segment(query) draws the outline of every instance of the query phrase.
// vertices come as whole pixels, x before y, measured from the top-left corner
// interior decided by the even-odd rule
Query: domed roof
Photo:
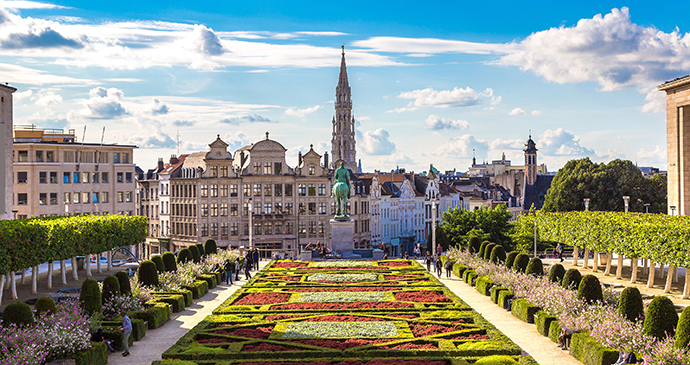
[[[528,139],[525,144],[525,149],[522,151],[527,152],[534,152],[538,151],[535,143],[532,139],[530,134]]]

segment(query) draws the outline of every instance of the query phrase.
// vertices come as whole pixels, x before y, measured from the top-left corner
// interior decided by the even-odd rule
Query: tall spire
[[[337,88],[336,86],[335,115],[333,122],[332,153],[334,167],[341,161],[345,162],[345,167],[355,171],[358,169],[356,157],[355,140],[355,122],[352,116],[352,111],[351,92],[348,80],[344,49],[344,44],[341,48],[342,52],[339,78]]]
[[[349,95],[349,85],[346,66],[344,47],[344,45],[341,46],[342,52],[340,71],[339,80],[337,90],[338,88],[338,92],[342,91],[343,92],[347,92]]]

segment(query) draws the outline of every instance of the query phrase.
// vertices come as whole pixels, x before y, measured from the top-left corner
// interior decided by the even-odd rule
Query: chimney
[[[329,169],[329,156],[327,150],[324,154],[324,167],[327,169]]]
[[[179,161],[178,160],[177,156],[173,154],[172,156],[171,154],[170,160],[170,164],[175,164]]]
[[[303,152],[299,151],[298,156],[298,162],[297,167],[301,166],[302,162],[302,153]]]
[[[164,166],[163,158],[159,158],[158,161],[157,166],[159,170],[162,170]]]

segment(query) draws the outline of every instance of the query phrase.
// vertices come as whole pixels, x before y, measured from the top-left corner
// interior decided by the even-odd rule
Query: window
[[[321,196],[325,196],[326,194],[326,184],[319,184],[318,189],[318,195]]]
[[[326,203],[324,202],[320,202],[319,205],[319,214],[326,214]]]
[[[123,183],[124,181],[124,174],[121,172],[117,172],[116,178],[117,183]]]
[[[212,205],[211,203],[210,216],[213,217],[217,217],[218,215],[218,205],[217,203],[213,203]]]
[[[17,196],[17,205],[27,205],[28,203],[28,197],[27,193],[18,193]]]
[[[230,187],[230,196],[233,197],[237,197],[238,195],[238,185],[236,184],[231,184]]]
[[[254,196],[261,196],[261,184],[254,184]]]
[[[228,214],[228,205],[227,203],[224,203],[220,204],[220,216],[222,217],[226,217]]]
[[[293,234],[294,232],[294,226],[292,222],[286,222],[285,229],[285,233],[288,234]]]
[[[28,162],[28,151],[18,151],[18,162]]]
[[[230,227],[231,227],[231,229],[230,234],[234,236],[238,235],[238,224],[237,222],[233,222]]]
[[[130,163],[129,160],[129,154],[127,153],[121,153],[121,163],[126,164]]]
[[[124,193],[122,192],[117,192],[117,202],[120,203],[124,202]]]
[[[222,178],[227,178],[228,176],[228,167],[226,166],[222,166],[220,169],[220,174]]]
[[[321,221],[318,224],[318,233],[320,234],[324,234],[325,232],[325,222]]]
[[[97,172],[93,172],[92,174],[92,178],[91,178],[93,183],[99,183],[99,173]]]
[[[67,192],[68,193],[63,193],[63,204],[67,205],[70,204],[71,200],[71,193]]]
[[[293,184],[285,184],[285,196],[289,197],[293,196]]]
[[[277,214],[281,214],[283,213],[282,208],[282,203],[278,202],[276,202],[275,205],[275,213]]]
[[[99,203],[99,193],[97,192],[93,192],[92,195],[92,203]]]
[[[274,194],[277,198],[278,197],[282,196],[282,184],[275,184],[274,187]]]
[[[86,192],[83,192],[82,195],[82,204],[89,204],[90,198],[90,193]]]
[[[316,234],[316,221],[309,221],[309,234]]]
[[[272,188],[273,188],[272,184],[265,184],[264,187],[264,196],[272,196]]]
[[[27,172],[18,172],[17,175],[17,183],[23,184],[27,183]]]
[[[67,184],[71,182],[70,179],[70,175],[72,175],[68,172],[63,172],[63,183]]]
[[[36,157],[35,161],[38,162],[44,162],[43,157],[43,151],[36,151]]]
[[[47,172],[39,172],[39,183],[43,184],[47,183]]]
[[[82,172],[82,176],[81,181],[83,183],[89,183],[90,179],[90,174],[87,172]]]
[[[316,185],[314,184],[309,184],[308,187],[308,195],[311,196],[316,196]]]
[[[217,236],[218,234],[218,223],[211,223],[211,233],[210,231],[211,236]]]
[[[270,162],[265,162],[264,165],[264,175],[270,175],[272,171],[272,167]]]
[[[200,209],[201,213],[201,217],[208,217],[208,204],[201,204],[201,208]]]
[[[47,203],[47,194],[45,193],[40,193],[39,196],[39,205],[46,205]]]
[[[49,175],[49,180],[51,184],[56,184],[58,183],[57,176],[57,172],[50,172]]]
[[[208,185],[200,185],[200,197],[204,198],[208,197]]]
[[[253,174],[258,175],[260,175],[261,171],[261,166],[260,162],[257,162],[253,163]]]
[[[120,153],[113,153],[113,163],[115,164],[119,164],[120,162]]]
[[[309,175],[314,175],[315,173],[315,166],[314,164],[310,164],[308,167],[309,171]]]
[[[46,151],[46,162],[54,162],[54,152],[52,151]]]
[[[243,227],[243,231],[245,235],[248,235],[249,233],[248,223],[244,223]]]
[[[132,183],[132,174],[131,172],[127,172],[125,175],[125,182],[128,183]]]
[[[125,201],[128,202],[132,202],[132,192],[125,192]]]
[[[101,175],[101,182],[104,183],[108,183],[108,173],[106,172],[102,172]]]
[[[238,205],[237,203],[234,203],[230,204],[230,215],[233,216],[237,216],[238,214]]]
[[[261,231],[262,224],[260,223],[254,223],[253,228],[253,234],[260,235],[262,234],[262,229]]]
[[[274,227],[275,227],[274,232],[276,234],[283,234],[282,222],[275,222]]]
[[[81,200],[81,194],[76,192],[74,193],[73,194],[73,204],[80,204]]]
[[[226,184],[224,184],[220,186],[220,196],[223,197],[227,197],[228,195],[228,185]]]
[[[107,192],[101,192],[101,202],[104,203],[108,203],[109,201],[109,193]]]
[[[221,222],[221,226],[220,235],[223,236],[227,236],[228,234],[228,224],[227,222],[223,222],[222,224]]]
[[[293,213],[293,203],[289,202],[287,203],[285,203],[285,214],[290,215],[294,214]]]
[[[249,204],[250,203],[246,202],[244,203],[243,204],[243,216],[248,216],[249,214]]]
[[[306,234],[306,226],[305,222],[301,221],[303,222],[299,222],[298,229],[298,234]]]
[[[201,233],[200,231],[201,236],[208,236],[208,224],[206,223],[202,223],[201,226]]]
[[[316,203],[312,202],[311,202],[309,203],[308,204],[308,214],[312,215],[316,214]]]
[[[272,204],[270,203],[265,203],[264,206],[264,213],[267,214],[271,214],[272,208]]]
[[[302,202],[300,202],[298,206],[298,214],[305,214],[306,212],[306,203]]]
[[[273,233],[273,228],[272,223],[268,222],[267,222],[265,223],[264,224],[264,234],[267,235],[272,235]]]
[[[306,185],[304,184],[298,184],[298,195],[301,196],[306,196]]]
[[[280,162],[275,162],[274,165],[274,173],[275,175],[279,175],[282,174],[282,163]]]
[[[216,184],[214,184],[210,186],[211,188],[211,197],[218,197],[218,185]]]
[[[249,184],[244,184],[243,187],[243,194],[246,198],[247,197],[251,196],[251,185]]]
[[[217,166],[214,166],[210,167],[210,177],[215,178],[219,177],[218,176],[218,168]]]

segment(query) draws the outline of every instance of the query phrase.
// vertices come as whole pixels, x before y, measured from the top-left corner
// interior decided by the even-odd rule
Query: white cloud
[[[667,162],[667,150],[662,146],[658,145],[653,147],[655,148],[649,151],[644,148],[640,148],[637,154],[637,163],[641,166],[653,166],[660,167],[665,170]]]
[[[138,130],[146,132],[133,135],[128,138],[129,143],[137,145],[141,149],[171,149],[176,148],[177,144],[176,141],[163,131],[163,125],[160,121],[148,119],[137,120]]]
[[[24,91],[14,93],[13,98],[16,101],[27,99],[31,98],[33,94],[33,90],[29,89]]]
[[[559,128],[556,130],[547,129],[540,137],[536,143],[538,148],[541,153],[546,155],[567,156],[594,156],[595,152],[593,149],[587,148],[580,145],[579,137],[575,136],[572,132],[564,130],[563,128]]]
[[[537,110],[533,110],[531,113],[531,115],[536,116],[540,116],[542,113],[542,111]]]
[[[489,147],[491,150],[495,151],[518,150],[522,150],[526,141],[518,139],[504,139],[498,138],[490,142]]]
[[[0,1],[0,8],[13,9],[63,9],[67,7],[48,3],[31,1]]]
[[[360,145],[363,152],[370,155],[383,155],[392,153],[396,147],[394,143],[389,140],[390,135],[389,132],[382,128],[371,131],[366,131],[361,134],[362,138],[358,139],[361,141]]]
[[[478,158],[480,158],[487,156],[489,145],[487,141],[483,139],[478,139],[468,133],[459,137],[453,137],[447,142],[438,147],[436,151],[437,155],[458,159],[463,159],[471,157],[473,150]]]
[[[452,90],[445,90],[437,91],[432,88],[422,89],[407,92],[403,92],[397,97],[403,99],[415,99],[412,103],[415,107],[434,107],[438,108],[461,107],[471,106],[480,104],[479,93],[469,87],[464,89],[456,87]]]
[[[84,108],[75,113],[71,113],[70,117],[80,117],[88,119],[106,119],[119,118],[128,114],[127,110],[123,107],[122,103],[124,96],[122,90],[115,88],[111,88],[107,89],[99,86],[89,91],[89,99],[84,102]]]
[[[225,124],[238,125],[244,123],[276,123],[277,121],[272,120],[267,117],[259,115],[255,113],[254,115],[250,115],[236,116],[228,118],[221,119],[220,122]]]
[[[477,43],[461,41],[426,38],[377,37],[373,37],[366,40],[362,40],[353,42],[354,47],[368,48],[380,52],[386,52],[397,53],[403,51],[409,54],[463,53],[477,54],[504,53],[512,45],[497,44]]]
[[[360,116],[356,118],[356,121],[371,121],[371,118],[367,116]]]
[[[290,116],[295,116],[301,118],[303,118],[305,115],[310,114],[316,111],[322,107],[319,105],[317,105],[312,107],[301,109],[297,109],[289,108],[285,110],[284,114]]]
[[[94,82],[86,79],[80,79],[49,74],[45,71],[10,64],[0,63],[0,74],[5,75],[12,75],[12,81],[17,84],[34,85],[57,84],[61,84],[61,86],[90,84]]]
[[[431,114],[425,121],[425,129],[437,130],[450,129],[469,129],[469,122],[462,120],[453,120],[448,118],[444,118]]]
[[[51,106],[62,102],[63,100],[61,96],[56,94],[52,91],[44,91],[36,95],[36,99],[35,104],[39,106],[44,107]]]
[[[223,141],[229,145],[227,148],[229,152],[233,153],[237,150],[241,148],[250,144],[250,142],[245,134],[241,132],[230,132],[223,135]]]
[[[162,114],[166,114],[170,111],[169,110],[168,106],[164,103],[159,101],[160,100],[156,98],[155,97],[149,107],[151,114],[158,115]]]
[[[509,112],[509,115],[524,115],[527,113],[521,108],[515,108]]]
[[[652,89],[645,97],[646,103],[641,109],[642,112],[663,113],[666,111],[666,93],[661,91],[657,91],[656,89]]]

